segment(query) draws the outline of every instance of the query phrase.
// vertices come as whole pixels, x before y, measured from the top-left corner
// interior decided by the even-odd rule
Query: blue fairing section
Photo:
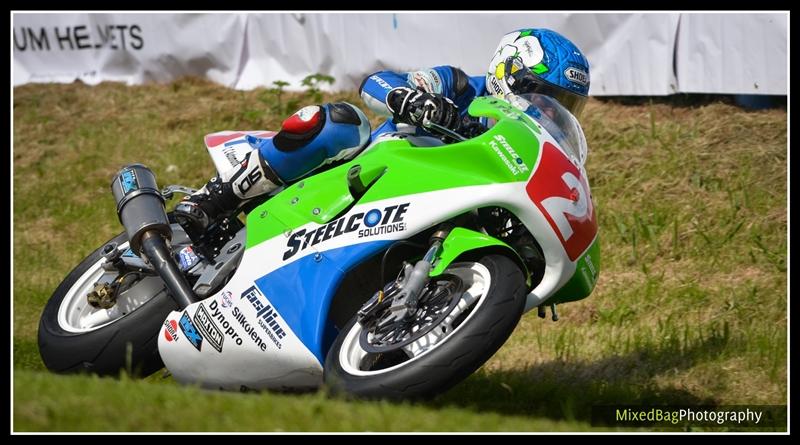
[[[280,268],[254,282],[301,341],[315,356],[322,363],[335,335],[335,329],[328,318],[331,301],[344,277],[345,273],[375,254],[387,248],[392,241],[374,241],[335,249],[322,253],[320,259],[316,261],[314,253]]]

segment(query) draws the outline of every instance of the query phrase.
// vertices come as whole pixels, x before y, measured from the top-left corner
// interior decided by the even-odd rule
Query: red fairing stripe
[[[242,137],[246,134],[253,134],[254,132],[236,132],[226,135],[206,135],[204,139],[205,143],[207,147],[213,147],[217,146],[234,139]],[[266,138],[274,136],[277,132],[269,131],[263,132],[255,132],[255,134],[256,137]]]
[[[575,261],[589,246],[596,236],[598,227],[587,179],[581,175],[581,171],[557,148],[547,141],[543,147],[541,162],[526,186],[527,194],[537,207],[542,212],[563,245],[571,261]]]

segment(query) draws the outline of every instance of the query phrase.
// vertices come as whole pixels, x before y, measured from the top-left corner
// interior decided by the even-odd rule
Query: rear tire
[[[155,289],[151,298],[133,310],[98,327],[80,331],[65,325],[64,309],[59,319],[59,311],[64,303],[71,307],[82,304],[88,305],[86,298],[73,288],[81,289],[85,284],[78,282],[102,260],[102,246],[82,261],[62,282],[55,291],[45,307],[40,320],[38,335],[39,352],[46,367],[53,372],[70,373],[83,371],[104,375],[117,375],[120,370],[128,368],[136,375],[146,376],[164,367],[158,352],[157,339],[161,326],[169,313],[177,308],[162,282],[150,282],[149,289]],[[123,233],[108,241],[121,245],[128,241],[127,234]],[[136,290],[137,282],[130,290]]]
[[[368,369],[386,358],[368,354],[360,345],[358,339],[362,327],[354,316],[341,331],[328,352],[324,366],[325,384],[335,393],[342,393],[363,398],[414,399],[431,397],[445,391],[470,375],[487,361],[506,341],[519,321],[524,308],[526,291],[525,276],[515,262],[502,255],[486,255],[476,263],[457,263],[450,266],[444,273],[465,275],[464,270],[474,270],[479,276],[488,273],[488,277],[476,278],[474,282],[489,279],[488,287],[479,298],[454,319],[451,333],[445,336],[428,349],[409,358],[409,353],[398,350],[386,354],[405,354],[405,358],[399,356],[399,363],[387,367],[384,363],[383,369]],[[476,288],[474,284],[458,297],[463,299]]]

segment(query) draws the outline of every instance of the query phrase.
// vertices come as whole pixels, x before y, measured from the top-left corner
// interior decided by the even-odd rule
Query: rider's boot
[[[259,150],[254,150],[248,153],[241,164],[210,179],[207,184],[193,194],[184,198],[175,208],[175,217],[192,240],[197,241],[211,223],[236,214],[247,203],[255,198],[271,192],[283,185],[283,182],[261,156]]]

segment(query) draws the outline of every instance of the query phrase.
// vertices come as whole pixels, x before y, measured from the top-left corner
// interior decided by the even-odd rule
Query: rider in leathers
[[[253,148],[240,165],[214,177],[202,188],[179,203],[175,210],[177,219],[193,240],[202,233],[209,224],[223,217],[238,213],[246,203],[336,162],[350,160],[364,152],[367,147],[381,135],[399,132],[425,135],[422,125],[430,122],[470,137],[480,133],[484,127],[466,114],[468,106],[476,96],[491,95],[502,98],[507,94],[538,93],[553,97],[578,117],[587,97],[589,86],[589,67],[586,58],[573,43],[554,31],[543,29],[522,29],[505,34],[494,54],[486,75],[470,76],[454,66],[438,66],[430,69],[401,73],[382,70],[366,77],[358,90],[365,104],[377,114],[392,117],[372,132],[367,118],[361,110],[348,103],[329,103],[304,107],[284,121],[279,132],[272,138],[246,137]]]

